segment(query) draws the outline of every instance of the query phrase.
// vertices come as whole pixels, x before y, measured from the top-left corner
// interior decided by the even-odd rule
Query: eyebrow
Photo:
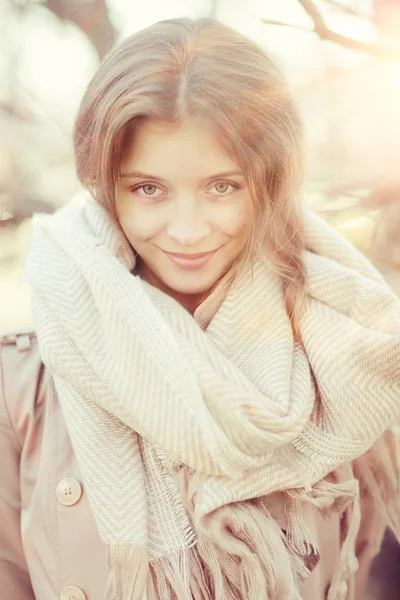
[[[132,172],[121,174],[119,178],[131,178],[150,179],[165,182],[166,180],[158,176],[153,175],[139,171],[132,171]],[[218,172],[214,174],[201,179],[201,182],[207,181],[219,178],[225,178],[235,176],[239,176],[244,177],[243,173],[239,170],[233,170],[231,171]]]

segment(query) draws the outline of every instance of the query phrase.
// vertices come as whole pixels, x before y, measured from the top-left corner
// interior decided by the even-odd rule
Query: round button
[[[72,478],[66,478],[61,480],[57,487],[56,493],[57,497],[61,504],[68,506],[72,506],[78,503],[82,496],[83,490],[82,486],[79,481]]]
[[[60,600],[87,600],[87,598],[85,594],[80,588],[74,586],[70,586],[63,589],[60,596]]]

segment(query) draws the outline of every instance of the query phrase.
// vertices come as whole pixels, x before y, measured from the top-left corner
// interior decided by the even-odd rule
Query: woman
[[[395,441],[389,430],[399,408],[400,304],[373,268],[342,238],[296,200],[301,168],[301,136],[298,115],[280,73],[260,49],[245,37],[211,19],[163,21],[125,40],[105,59],[88,87],[77,118],[74,137],[78,177],[90,194],[73,200],[53,216],[36,216],[26,271],[34,293],[35,336],[22,332],[3,340],[2,468],[1,509],[7,527],[2,528],[0,565],[7,598],[113,599],[278,600],[360,598],[372,556],[377,552],[385,526],[397,527],[397,465]]]

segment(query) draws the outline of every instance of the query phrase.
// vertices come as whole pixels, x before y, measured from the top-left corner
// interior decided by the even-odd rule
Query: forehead
[[[215,131],[210,125],[193,120],[187,120],[178,124],[155,121],[145,121],[137,127],[127,145],[125,154],[122,164],[122,172],[134,170],[150,173],[168,179],[176,177],[197,178],[207,177],[211,172],[237,170],[238,165],[234,157],[225,147]]]

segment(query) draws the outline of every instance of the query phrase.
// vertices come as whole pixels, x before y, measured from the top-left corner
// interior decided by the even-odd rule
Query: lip
[[[208,252],[193,254],[173,253],[164,251],[165,253],[175,264],[183,269],[188,270],[201,268],[203,266],[210,260],[217,250]]]

